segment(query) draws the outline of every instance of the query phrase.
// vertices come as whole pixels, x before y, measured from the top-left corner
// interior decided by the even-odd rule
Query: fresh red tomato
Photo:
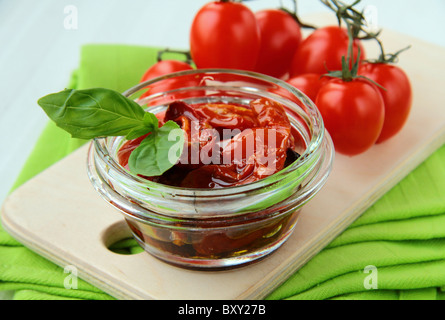
[[[389,139],[399,133],[404,126],[409,116],[412,104],[413,97],[411,84],[409,78],[403,70],[397,66],[383,63],[364,63],[359,69],[359,74],[373,80],[384,88],[385,90],[378,88],[383,98],[385,106],[385,120],[382,131],[377,143],[381,143]]]
[[[267,9],[259,11],[255,14],[260,28],[261,36],[261,47],[258,62],[256,66],[256,71],[264,74],[283,79],[288,75],[294,53],[302,39],[301,30],[300,26],[290,14],[278,9]]]
[[[254,14],[249,8],[240,3],[220,1],[215,1],[207,4],[201,8],[195,16],[191,26],[190,37],[190,48],[192,58],[198,68],[226,68],[248,70],[253,71],[257,63],[261,42],[260,30]]]
[[[347,30],[338,26],[328,26],[316,30],[298,46],[294,56],[291,68],[290,75],[292,77],[307,73],[313,73],[324,74],[330,71],[342,70],[342,56],[347,57],[348,52],[349,40]],[[359,46],[361,51],[360,59],[365,59],[365,51],[360,41],[356,39],[353,44],[353,55],[354,61],[357,59]]]
[[[307,73],[291,78],[287,82],[305,94],[314,102],[315,102],[319,89],[331,78],[325,77],[319,74],[311,73]]]
[[[140,81],[141,83],[161,76],[181,71],[191,70],[194,68],[186,62],[175,60],[161,60],[153,65],[145,72]],[[169,89],[177,87],[179,82],[182,80],[164,80],[154,85],[147,87],[147,91],[141,95],[141,99],[147,96],[151,95],[155,93],[169,90]]]
[[[188,63],[180,61],[174,60],[161,60],[150,67],[144,74],[140,82],[142,82],[161,76],[169,74],[175,72],[189,70],[194,69]]]
[[[341,79],[333,79],[324,84],[320,89],[316,99],[316,104],[322,115],[326,128],[332,137],[337,152],[351,156],[357,155],[366,151],[375,144],[381,133],[385,117],[385,110],[383,98],[376,86],[367,80],[359,78],[356,78],[350,81],[344,81]]]

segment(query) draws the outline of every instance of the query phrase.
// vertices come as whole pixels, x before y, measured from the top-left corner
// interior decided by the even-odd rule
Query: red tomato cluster
[[[340,45],[336,46],[332,45],[332,39],[326,40],[326,30],[341,30],[337,27],[328,27],[316,30],[304,41],[297,50],[292,68],[291,78],[287,82],[306,94],[316,105],[322,114],[326,127],[331,135],[337,152],[350,156],[354,156],[363,153],[376,144],[382,143],[393,137],[401,131],[409,116],[412,104],[412,89],[409,78],[401,68],[395,65],[383,62],[375,63],[359,60],[357,75],[350,79],[332,77],[322,71],[321,61],[331,70],[342,70],[342,66],[334,65],[336,61],[341,62],[341,58],[331,59],[331,57],[341,54],[338,50],[343,50]],[[354,43],[354,62],[357,58],[356,51],[360,46],[362,54],[364,51],[357,39]],[[324,34],[318,40],[320,30]],[[314,56],[318,57],[322,60],[317,60]]]
[[[405,124],[410,112],[412,100],[412,92],[409,79],[402,69],[393,64],[365,62],[366,53],[361,40],[355,39],[351,43],[347,28],[336,25],[332,25],[316,29],[307,37],[303,39],[300,25],[296,16],[279,9],[266,9],[255,13],[247,6],[241,3],[221,0],[207,3],[195,14],[190,31],[190,55],[197,68],[224,68],[245,70],[258,72],[284,80],[304,93],[315,102],[321,113],[338,152],[351,156],[365,152],[377,143],[381,143],[391,138],[399,132]],[[156,64],[144,74],[142,81],[167,73],[192,69],[190,64],[167,59]],[[353,68],[354,62],[360,60],[357,76],[346,80],[325,75],[330,71],[339,71],[345,68],[341,60],[347,56],[352,43],[352,55],[349,60],[349,67]]]
[[[190,35],[190,53],[195,66],[200,69],[209,68],[236,69],[254,71],[282,79],[288,79],[289,71],[296,51],[302,40],[301,28],[293,16],[279,9],[267,9],[254,13],[245,5],[239,2],[221,1],[214,1],[207,4],[200,9],[195,16],[191,26]],[[186,63],[173,60],[165,60],[159,62],[146,71],[141,80],[145,81],[155,77],[173,72],[192,69],[192,66]]]
[[[254,13],[245,5],[239,2],[221,1],[215,1],[207,4],[200,9],[192,22],[190,34],[190,50],[192,58],[198,68],[225,68],[246,70],[259,72],[279,78],[287,77],[295,52],[302,40],[301,27],[291,15],[279,9],[267,9]]]

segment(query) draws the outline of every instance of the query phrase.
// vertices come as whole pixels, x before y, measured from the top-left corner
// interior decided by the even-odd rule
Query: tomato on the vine
[[[307,73],[292,78],[286,81],[290,84],[301,91],[305,94],[314,102],[315,102],[318,93],[320,89],[330,78],[319,74],[311,73]]]
[[[316,30],[299,45],[294,55],[290,72],[290,76],[293,77],[307,73],[314,73],[323,74],[329,71],[342,69],[341,61],[343,56],[347,56],[349,43],[348,31],[338,26],[327,26]],[[355,61],[358,55],[358,48],[360,48],[361,54],[361,58],[365,60],[365,51],[360,40],[354,38],[353,47],[353,56]]]
[[[384,101],[385,109],[385,120],[382,131],[377,143],[381,143],[389,139],[402,130],[409,116],[412,104],[413,95],[412,94],[412,89],[409,78],[403,70],[397,66],[384,63],[364,63],[359,67],[358,74],[366,77],[374,81],[384,88],[384,90],[380,88],[379,89]]]
[[[341,79],[334,78],[321,87],[316,99],[316,104],[322,115],[326,128],[333,139],[336,151],[343,154],[351,156],[357,155],[366,151],[374,145],[379,137],[382,130],[385,117],[385,110],[383,98],[376,85],[367,80],[359,78],[355,78],[349,81],[345,81]]]
[[[199,10],[195,16],[191,26],[190,37],[190,50],[192,58],[198,68],[228,68],[254,71],[257,62],[261,43],[260,29],[254,14],[248,7],[238,2],[222,1],[215,1],[206,4]]]
[[[265,9],[255,13],[260,28],[261,36],[261,47],[257,65],[255,71],[279,78],[283,78],[288,74],[294,53],[302,39],[301,30],[300,26],[294,18],[290,14],[279,9]]]

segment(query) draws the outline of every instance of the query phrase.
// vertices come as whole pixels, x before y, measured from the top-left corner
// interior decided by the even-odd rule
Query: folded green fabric
[[[345,300],[444,299],[445,295],[440,288],[445,288],[445,165],[445,147],[442,147],[426,161],[383,197],[326,248],[312,259],[270,295],[266,299],[324,299]],[[0,227],[0,290],[15,290],[15,299],[32,300],[71,299],[114,299],[83,280],[79,280],[77,289],[65,289],[64,282],[66,275],[61,268],[25,248]],[[82,48],[80,66],[73,75],[69,87],[73,88],[106,87],[122,92],[137,83],[146,69],[155,62],[158,48],[112,45],[87,45]],[[82,145],[85,141],[74,139],[50,122],[41,134],[36,145],[15,184],[13,190],[23,183]],[[114,245],[113,250],[117,252],[131,254],[142,250],[133,239],[128,239]]]
[[[445,169],[445,147],[442,147],[371,207],[354,223],[321,252],[290,278],[267,298],[272,299],[338,299],[343,297],[349,299],[442,299],[443,295],[440,289],[445,281]],[[375,267],[377,290],[365,287],[365,282],[373,273],[365,273],[365,268],[369,266]]]

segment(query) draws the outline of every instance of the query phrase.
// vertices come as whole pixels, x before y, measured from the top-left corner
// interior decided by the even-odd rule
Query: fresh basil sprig
[[[184,138],[183,132],[175,122],[169,121],[159,128],[158,120],[154,114],[144,111],[142,107],[132,100],[113,90],[102,88],[92,88],[83,90],[67,89],[57,93],[50,94],[39,99],[38,103],[48,116],[52,120],[61,128],[70,133],[73,138],[88,139],[111,136],[125,136],[128,140],[137,138],[146,134],[150,133],[132,153],[129,159],[129,168],[133,173],[148,176],[156,176],[160,175],[172,167],[179,159],[183,150]]]

